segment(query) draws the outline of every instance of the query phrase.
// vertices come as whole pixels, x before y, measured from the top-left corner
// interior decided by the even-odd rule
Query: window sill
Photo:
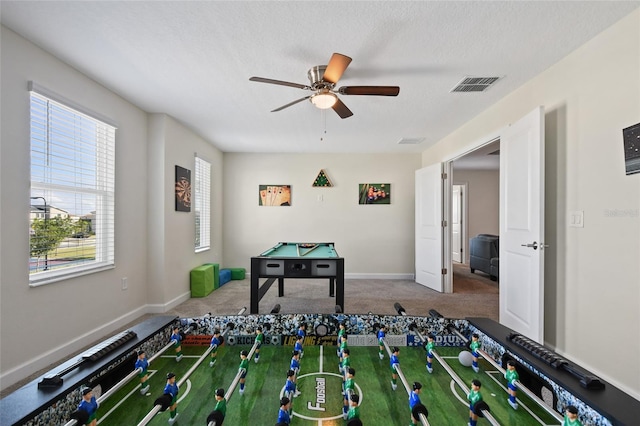
[[[100,265],[94,265],[83,268],[74,268],[73,271],[65,271],[64,269],[59,271],[52,271],[47,273],[41,277],[35,278],[30,275],[29,283],[29,287],[37,287],[54,283],[78,277],[116,268],[114,264],[102,264]]]

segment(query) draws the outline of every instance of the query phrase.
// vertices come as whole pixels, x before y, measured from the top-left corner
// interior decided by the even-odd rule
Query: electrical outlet
[[[122,290],[127,290],[128,288],[128,279],[127,277],[123,277],[121,281],[122,286]]]

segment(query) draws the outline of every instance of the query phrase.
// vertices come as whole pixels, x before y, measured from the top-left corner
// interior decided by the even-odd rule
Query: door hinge
[[[446,220],[442,220],[442,224],[441,222],[442,227],[446,227],[447,226],[447,222]]]
[[[447,273],[447,268],[442,268],[442,275],[446,275]]]
[[[442,172],[441,177],[443,180],[447,179],[447,173],[443,173]]]

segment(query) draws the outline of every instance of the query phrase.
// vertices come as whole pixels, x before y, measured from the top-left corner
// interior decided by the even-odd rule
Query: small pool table
[[[259,302],[277,278],[280,298],[284,295],[284,278],[328,278],[330,286],[330,296],[334,297],[334,283],[336,304],[344,312],[344,258],[340,257],[336,251],[333,243],[303,243],[281,242],[257,256],[251,258],[251,292],[250,313],[257,314]],[[260,286],[260,278],[268,279]]]

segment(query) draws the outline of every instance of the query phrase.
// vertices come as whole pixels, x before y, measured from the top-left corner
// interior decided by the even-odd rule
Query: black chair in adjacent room
[[[499,236],[488,234],[480,234],[470,239],[470,270],[472,274],[477,270],[481,271],[489,275],[491,280],[497,281],[499,278]]]

